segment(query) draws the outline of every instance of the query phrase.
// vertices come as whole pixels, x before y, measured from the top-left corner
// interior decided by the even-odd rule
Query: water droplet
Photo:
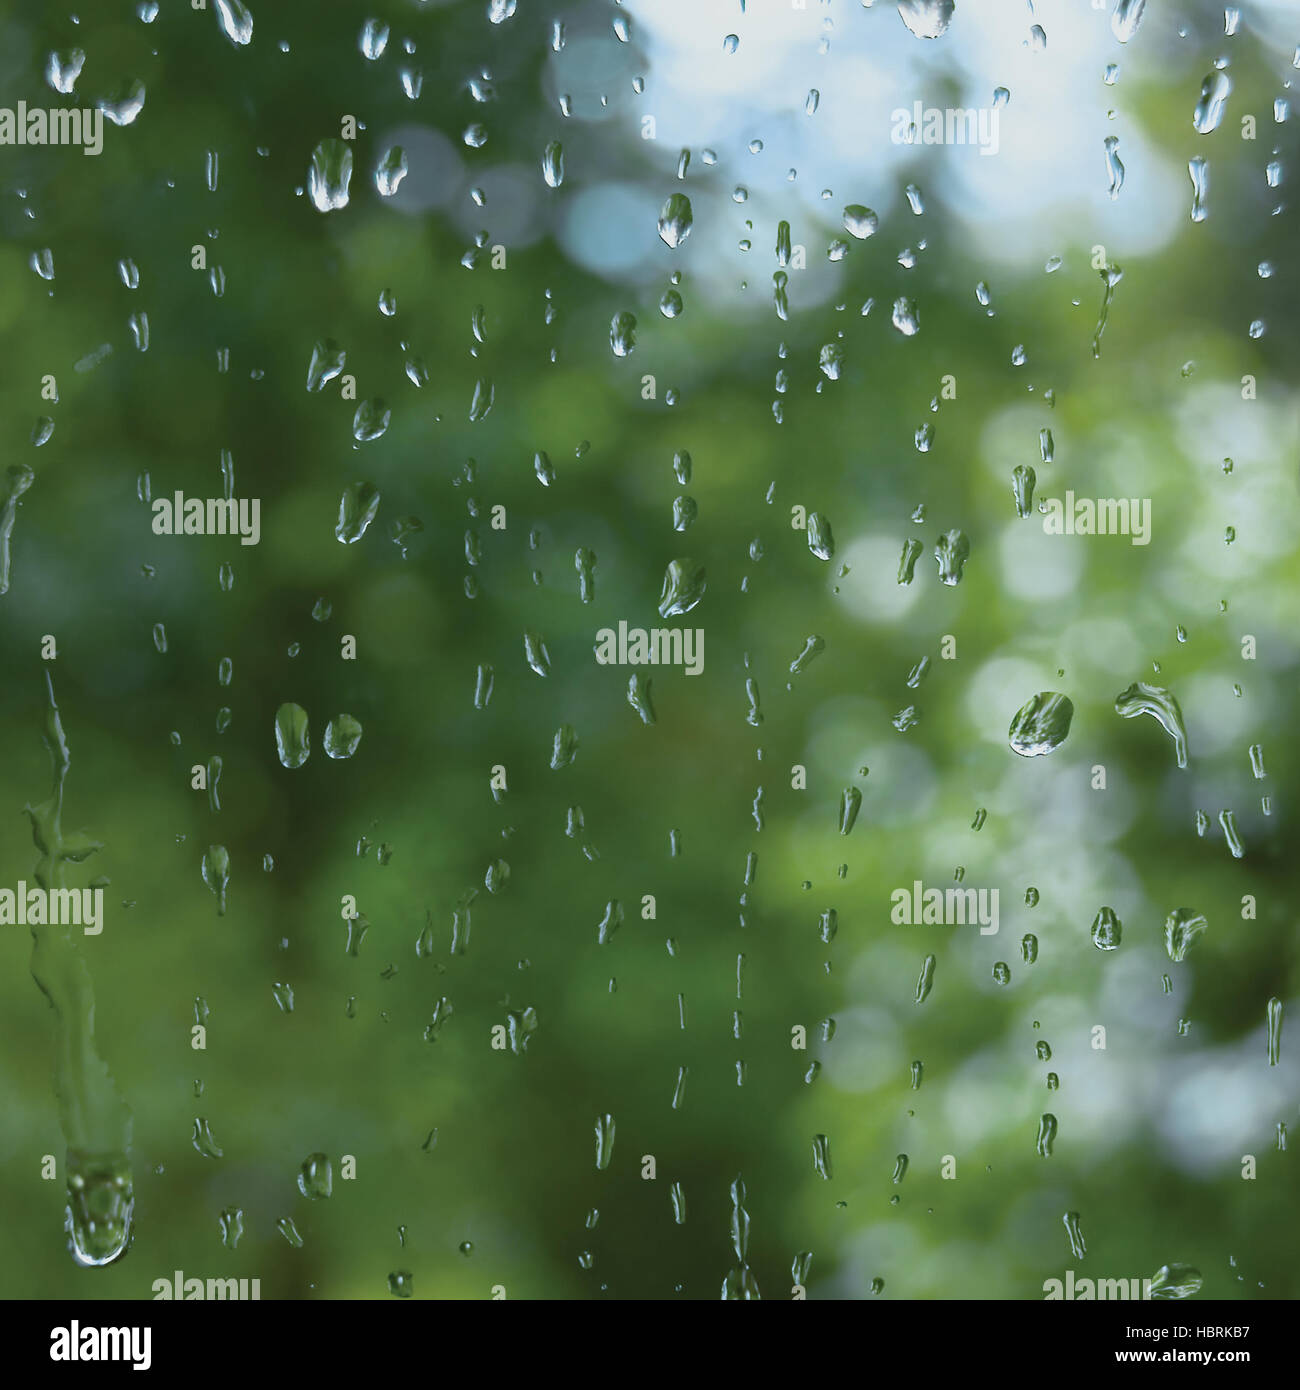
[[[337,138],[327,138],[319,143],[313,152],[309,169],[308,192],[313,206],[322,213],[345,208],[349,200],[349,188],[353,164],[353,157],[349,144]]]
[[[1154,1300],[1174,1300],[1187,1298],[1199,1291],[1203,1283],[1203,1279],[1199,1271],[1189,1265],[1175,1263],[1162,1266],[1151,1279],[1148,1297]]]
[[[307,711],[295,703],[284,703],[278,708],[275,720],[275,741],[280,762],[286,769],[299,769],[308,759],[310,752],[310,742]]]
[[[689,558],[680,558],[670,562],[665,573],[658,610],[663,618],[682,615],[694,609],[702,599],[707,589],[705,568]]]
[[[1119,42],[1127,43],[1135,36],[1143,16],[1146,0],[1116,0],[1110,20],[1112,33]]]
[[[1073,705],[1067,696],[1053,692],[1040,692],[1031,698],[1015,715],[1008,732],[1008,741],[1013,751],[1024,757],[1040,756],[1052,752],[1062,744],[1068,735],[1073,715]]]
[[[605,1114],[598,1117],[595,1123],[596,1153],[596,1166],[598,1170],[606,1170],[612,1157],[615,1137],[615,1122],[612,1115]]]
[[[915,36],[922,39],[934,39],[940,37],[947,31],[955,11],[955,0],[902,0],[898,5],[898,12],[908,30]]]
[[[1161,725],[1174,741],[1177,764],[1180,769],[1188,766],[1187,736],[1182,714],[1178,701],[1169,690],[1139,682],[1134,683],[1115,698],[1115,711],[1124,718],[1133,718],[1148,713]]]
[[[194,1148],[203,1156],[211,1158],[219,1158],[223,1157],[223,1151],[216,1142],[211,1132],[209,1122],[204,1118],[200,1117],[195,1119],[193,1128],[192,1141]]]
[[[1075,1259],[1082,1259],[1086,1253],[1086,1243],[1081,1229],[1080,1218],[1080,1213],[1076,1211],[1069,1211],[1064,1214],[1063,1221],[1066,1228],[1071,1247],[1072,1253]]]
[[[301,1165],[297,1180],[299,1189],[303,1195],[313,1201],[327,1199],[332,1195],[333,1177],[331,1160],[323,1153],[316,1152],[308,1156]]]
[[[1053,1147],[1057,1133],[1058,1125],[1056,1117],[1050,1113],[1041,1114],[1036,1141],[1036,1150],[1039,1156],[1052,1157]]]
[[[1193,115],[1193,124],[1196,131],[1201,134],[1211,133],[1218,128],[1224,114],[1227,100],[1233,90],[1232,83],[1226,72],[1218,69],[1205,77],[1201,86],[1201,94]]]
[[[627,358],[635,349],[637,321],[635,315],[628,311],[621,311],[612,318],[610,328],[610,345],[615,356]]]
[[[968,538],[962,531],[954,529],[942,534],[936,543],[934,553],[938,565],[940,581],[945,585],[954,586],[960,582],[963,574],[964,566],[970,556],[970,546]]]
[[[358,481],[348,486],[341,496],[335,534],[340,543],[352,544],[360,540],[376,516],[381,498],[379,491],[370,482]]]
[[[906,297],[899,297],[894,302],[891,318],[894,327],[905,336],[914,336],[920,329],[919,314],[914,301]]]
[[[362,401],[354,414],[352,429],[353,437],[359,442],[370,442],[381,437],[387,430],[391,420],[391,411],[380,397]]]
[[[227,907],[227,893],[229,878],[229,855],[225,846],[211,845],[205,852],[201,861],[201,874],[203,881],[217,899],[217,912],[219,916],[224,915]]]
[[[843,226],[851,235],[860,240],[864,240],[874,235],[878,229],[879,221],[877,214],[871,208],[858,204],[850,204],[843,209]]]
[[[341,713],[328,722],[324,736],[323,743],[326,754],[333,759],[349,759],[355,752],[361,739],[363,731],[360,722],[349,714]]]
[[[693,224],[693,212],[690,200],[685,194],[673,193],[664,204],[657,223],[660,239],[671,249],[678,249],[689,235]]]
[[[1091,936],[1094,946],[1103,951],[1111,951],[1119,947],[1122,937],[1122,923],[1111,907],[1104,906],[1098,912],[1091,926]]]
[[[1174,962],[1183,962],[1188,951],[1208,925],[1206,918],[1190,909],[1179,908],[1172,911],[1167,917],[1164,930],[1165,944],[1168,956]]]

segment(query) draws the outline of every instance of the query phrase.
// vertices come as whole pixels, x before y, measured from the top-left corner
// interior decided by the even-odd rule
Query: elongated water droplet
[[[1191,211],[1191,220],[1196,223],[1204,221],[1208,215],[1207,201],[1208,197],[1209,177],[1208,161],[1202,156],[1198,155],[1189,160],[1188,168],[1193,187],[1193,201]]]
[[[360,33],[358,43],[359,49],[367,60],[375,61],[381,58],[386,49],[390,33],[389,26],[379,19],[369,18],[365,22]]]
[[[915,995],[915,1003],[921,1003],[927,998],[932,988],[936,961],[936,957],[928,954],[924,959],[917,983]]]
[[[914,336],[920,329],[919,313],[914,301],[903,296],[895,299],[890,320],[894,327],[905,336]]]
[[[243,1234],[243,1210],[233,1205],[222,1210],[218,1218],[223,1247],[230,1249],[236,1249]]]
[[[1164,929],[1165,946],[1170,959],[1175,962],[1183,962],[1188,951],[1208,926],[1207,918],[1191,909],[1179,908],[1172,911],[1167,917]]]
[[[469,410],[469,420],[473,423],[478,423],[485,419],[492,409],[495,399],[495,390],[494,383],[489,379],[481,378],[476,381]]]
[[[964,566],[970,556],[970,543],[964,532],[954,529],[940,536],[936,543],[934,553],[939,569],[939,576],[942,583],[949,586],[954,586],[960,582],[963,574]]]
[[[814,1169],[818,1176],[825,1180],[830,1180],[832,1176],[831,1160],[828,1137],[824,1134],[816,1134],[813,1138],[813,1153]]]
[[[1196,131],[1201,134],[1213,133],[1221,123],[1226,107],[1226,102],[1233,89],[1231,80],[1225,71],[1218,69],[1207,75],[1202,82],[1201,93],[1193,114],[1193,124]]]
[[[219,916],[224,915],[227,907],[227,891],[229,879],[229,853],[224,845],[212,845],[206,850],[201,861],[201,873],[203,881],[217,898],[217,912]]]
[[[675,1111],[679,1110],[683,1105],[687,1079],[689,1074],[689,1068],[684,1065],[679,1067],[670,1107]]]
[[[644,724],[650,725],[657,722],[651,698],[651,678],[643,673],[635,672],[629,676],[626,695],[628,703],[638,715]]]
[[[1135,36],[1143,16],[1146,0],[1116,0],[1111,16],[1111,31],[1119,42],[1127,43]]]
[[[579,580],[579,594],[582,602],[587,603],[594,601],[595,595],[595,587],[594,570],[597,558],[594,552],[582,546],[575,552],[574,564]]]
[[[194,1147],[201,1155],[211,1158],[219,1158],[223,1157],[223,1151],[214,1139],[207,1119],[200,1117],[194,1120],[192,1142]]]
[[[361,539],[377,514],[381,498],[379,491],[369,482],[357,481],[347,487],[341,496],[334,536],[343,544],[353,544]]]
[[[292,1219],[288,1217],[282,1217],[277,1222],[275,1227],[292,1248],[299,1248],[303,1247],[303,1239]]]
[[[612,1115],[605,1114],[598,1117],[595,1123],[596,1155],[596,1166],[598,1170],[607,1169],[611,1160],[615,1138],[615,1122]]]
[[[1231,810],[1226,809],[1220,812],[1219,819],[1229,850],[1233,857],[1239,859],[1244,857],[1245,850],[1236,825],[1234,815]]]
[[[831,560],[835,554],[835,538],[831,533],[831,523],[819,512],[812,512],[808,518],[808,548],[820,560]]]
[[[309,722],[307,712],[301,706],[294,703],[284,703],[277,710],[275,721],[275,738],[278,757],[284,768],[295,769],[301,767],[307,760],[310,754]]]
[[[693,224],[693,210],[689,197],[680,193],[674,193],[666,200],[661,211],[657,225],[660,238],[669,249],[678,249],[689,235]]]
[[[241,0],[215,0],[216,14],[221,31],[235,46],[243,46],[250,43],[253,35],[254,21],[251,13]]]
[[[1023,518],[1029,517],[1032,511],[1034,490],[1037,480],[1035,470],[1029,465],[1017,465],[1012,473],[1013,497],[1018,517]]]
[[[396,194],[408,171],[408,159],[403,147],[395,145],[386,151],[375,170],[374,179],[377,192],[383,197],[390,197]]]
[[[556,731],[551,746],[551,770],[557,772],[564,767],[568,767],[578,755],[578,736],[571,724],[561,724]]]
[[[553,139],[545,146],[541,163],[544,180],[549,187],[558,188],[562,185],[565,173],[564,153],[562,143]]]
[[[1104,138],[1104,147],[1109,185],[1108,192],[1111,200],[1117,199],[1122,188],[1125,175],[1125,168],[1118,154],[1119,137],[1111,135]]]
[[[0,493],[0,595],[6,594],[10,588],[11,560],[10,542],[19,506],[19,500],[31,487],[35,479],[33,468],[25,464],[14,464],[7,469],[3,489]]]
[[[1063,1220],[1070,1243],[1073,1256],[1077,1259],[1082,1259],[1086,1253],[1086,1244],[1082,1231],[1080,1221],[1080,1213],[1076,1211],[1069,1211],[1064,1214]]]
[[[353,157],[349,144],[337,138],[327,138],[318,144],[312,154],[308,178],[308,193],[313,206],[322,213],[345,208],[349,200],[349,188],[353,165]]]
[[[78,48],[74,48],[62,53],[53,50],[48,57],[45,70],[46,82],[59,94],[71,94],[84,64],[86,56],[85,51]]]
[[[533,632],[525,632],[524,637],[525,658],[530,668],[540,676],[545,677],[550,674],[551,664],[550,656],[544,640],[541,635]]]
[[[332,339],[327,338],[314,344],[307,377],[307,391],[312,392],[321,390],[327,382],[340,375],[346,364],[346,352]]]
[[[1188,751],[1186,731],[1181,710],[1177,700],[1169,690],[1139,682],[1134,683],[1116,697],[1114,708],[1122,718],[1134,718],[1144,714],[1152,715],[1173,740],[1178,768],[1186,768],[1188,764]]]
[[[665,618],[684,614],[694,609],[702,599],[707,588],[705,567],[688,558],[680,558],[670,562],[665,573],[658,609],[661,616]]]
[[[1050,1113],[1041,1114],[1036,1141],[1036,1150],[1039,1156],[1052,1156],[1058,1125],[1056,1117]]]
[[[612,318],[610,328],[610,345],[615,356],[627,358],[635,349],[637,321],[635,315],[628,311],[621,311]]]

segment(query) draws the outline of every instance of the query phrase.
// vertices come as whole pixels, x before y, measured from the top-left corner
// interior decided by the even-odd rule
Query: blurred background
[[[1048,1278],[1140,1278],[1185,1263],[1213,1298],[1293,1297],[1297,1095],[1293,744],[1300,589],[1293,93],[1300,28],[1292,4],[923,4],[706,0],[332,4],[113,0],[89,13],[12,0],[0,10],[0,105],[107,107],[102,151],[0,146],[0,380],[12,514],[10,588],[0,599],[0,887],[31,881],[38,854],[23,808],[51,791],[41,714],[48,670],[71,748],[63,822],[104,842],[66,881],[107,881],[103,935],[72,939],[93,980],[95,1044],[132,1116],[133,1239],[115,1263],[80,1267],[64,1233],[66,1161],[54,1061],[63,1023],[30,975],[31,932],[0,926],[0,1295],[147,1298],[160,1277],[259,1277],[263,1298],[711,1298],[727,1291],[819,1298],[1041,1298]],[[704,673],[650,668],[651,724],[627,700],[630,669],[595,662],[596,631],[619,624],[702,628]],[[1012,497],[1014,468],[1036,470],[1036,496],[1147,499],[1152,537],[1050,535]],[[261,499],[261,541],[153,534],[149,498],[228,495]],[[891,922],[891,892],[955,882],[1000,893],[999,931]],[[1016,710],[1048,690],[1073,702],[1069,737],[1046,757],[1018,758],[1007,742]],[[916,106],[996,116],[996,148],[895,138]],[[1115,698],[1137,680],[1172,691],[1187,724],[1188,767],[1154,717],[1119,718]],[[676,559],[704,567],[706,588],[687,614],[659,619],[664,573]],[[277,756],[277,710],[306,711],[311,755],[295,768]],[[1164,920],[1181,907],[1209,923],[1181,963],[1165,951]],[[935,541],[957,529],[970,545],[960,583],[940,583]],[[352,757],[327,756],[326,726],[345,712],[363,728]],[[333,1195],[309,1199],[296,1180],[310,1154],[330,1159]],[[225,914],[200,868],[212,845],[229,854]],[[1089,926],[1104,905],[1124,924],[1117,949],[1097,950]],[[817,511],[834,536],[821,559],[794,521]],[[1206,160],[1204,215],[1194,220],[1190,160]],[[1284,1018],[1276,1066],[1265,1033],[1270,998]],[[897,582],[908,538],[921,546],[912,583]],[[597,1118],[609,1115],[614,1146],[597,1167]],[[218,802],[192,780],[219,757]],[[577,755],[553,768],[556,733],[568,727]],[[1036,1143],[1045,1112],[1058,1122],[1050,1157]],[[845,789],[862,809],[841,834]]]

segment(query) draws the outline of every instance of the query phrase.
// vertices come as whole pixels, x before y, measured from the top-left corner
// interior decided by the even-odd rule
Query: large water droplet
[[[1053,692],[1040,692],[1031,698],[1014,716],[1008,732],[1008,740],[1012,750],[1025,758],[1048,754],[1060,746],[1068,735],[1073,715],[1073,704],[1065,695]]]
[[[292,702],[280,705],[275,718],[275,741],[280,762],[285,768],[294,769],[301,767],[307,760],[310,754],[309,722],[307,712],[299,705]]]
[[[349,144],[337,138],[327,138],[319,143],[313,152],[309,169],[308,192],[313,206],[322,213],[345,208],[349,200],[349,188],[353,164],[353,157]]]

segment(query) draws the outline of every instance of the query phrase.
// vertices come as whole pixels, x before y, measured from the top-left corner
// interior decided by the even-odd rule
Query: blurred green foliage
[[[550,12],[489,25],[483,2],[402,7],[384,60],[358,54],[364,10],[351,4],[259,6],[247,49],[178,2],[145,26],[127,3],[71,20],[29,0],[0,15],[3,102],[59,103],[40,77],[50,49],[85,48],[80,94],[140,77],[149,97],[133,126],[106,128],[104,153],[0,149],[0,396],[9,457],[37,470],[13,528],[13,587],[1,600],[0,885],[30,878],[36,855],[21,808],[49,786],[40,725],[43,634],[72,755],[63,816],[106,842],[70,879],[110,876],[105,933],[80,943],[94,980],[98,1044],[134,1114],[135,1240],[127,1257],[99,1271],[75,1268],[62,1238],[63,1183],[40,1181],[41,1155],[64,1156],[52,1083],[53,1016],[28,972],[29,934],[0,927],[0,1185],[5,1211],[4,1297],[141,1297],[171,1272],[261,1278],[263,1297],[387,1297],[387,1274],[408,1269],[422,1297],[716,1297],[731,1267],[729,1183],[745,1175],[752,1271],[765,1297],[789,1297],[795,1253],[812,1251],[809,1296],[949,1298],[1036,1298],[1052,1276],[1144,1277],[1172,1260],[1196,1265],[1211,1297],[1295,1296],[1295,1184],[1274,1125],[1296,1122],[1294,1049],[1266,1066],[1265,1001],[1295,997],[1293,747],[1297,604],[1294,218],[1263,185],[1264,143],[1294,145],[1290,124],[1216,149],[1214,216],[1149,254],[1106,246],[1123,270],[1099,360],[1090,347],[1102,293],[1089,218],[1020,269],[991,275],[931,149],[888,177],[926,183],[924,218],[895,209],[876,238],[828,268],[825,225],[801,202],[781,211],[834,293],[774,315],[769,205],[697,218],[680,264],[710,238],[731,259],[709,284],[686,270],[680,320],[657,313],[673,253],[649,276],[602,278],[574,262],[555,237],[574,189],[620,178],[652,195],[731,191],[744,150],[676,182],[673,159],[636,137],[637,100],[624,80],[604,121],[564,121],[546,81]],[[652,672],[657,723],[644,726],[624,698],[629,671],[594,663],[598,628],[653,625],[664,568],[679,556],[705,564],[709,591],[686,621],[705,629],[705,673]],[[1012,508],[1011,468],[1035,465],[1039,495],[1150,497],[1154,541],[1048,539]],[[418,215],[374,193],[383,132],[418,122],[460,146],[464,184]],[[262,542],[154,536],[138,493],[220,496],[219,450],[232,453],[236,495],[261,497]],[[1121,96],[1156,148],[1185,162],[1195,90],[1131,48]],[[893,888],[950,884],[959,865],[966,885],[1001,889],[1000,933],[890,923]],[[361,119],[349,207],[322,216],[302,193],[312,149],[350,113]],[[504,270],[460,264],[477,230],[508,216],[488,176],[513,167],[535,180],[529,217]],[[358,446],[339,383],[303,390],[314,342],[342,343],[359,395],[392,405],[388,433]],[[1018,760],[1005,744],[1010,717],[1037,690],[1074,701],[1070,739],[1048,759]],[[1173,689],[1188,718],[1193,765],[1181,773],[1157,724],[1115,716],[1114,696],[1138,678]],[[1235,109],[1270,110],[1279,60],[1248,33],[1234,39]],[[355,546],[333,538],[342,489],[361,479],[380,489],[379,518]],[[290,700],[309,712],[313,755],[293,772],[275,759],[274,713]],[[1179,905],[1205,912],[1211,926],[1183,965],[1164,957],[1162,922]],[[1196,69],[1222,46],[1222,6],[1187,5]],[[971,538],[962,584],[939,585],[932,546],[951,527]],[[821,563],[790,520],[795,505],[830,518],[838,552]],[[198,866],[212,844],[230,851],[229,910],[220,918]],[[491,1049],[492,1029],[528,1006],[539,1022],[524,1056]],[[314,1151],[335,1162],[334,1196],[310,1204],[294,1179]],[[365,729],[353,759],[326,758],[323,729],[341,711]],[[611,43],[608,5],[567,6],[568,33]],[[548,204],[537,161],[549,139],[565,139],[569,176]],[[1087,927],[1104,903],[1125,923],[1118,952],[1095,951]],[[640,322],[633,356],[610,354],[610,318],[630,309]],[[190,778],[214,753],[224,759],[219,813]],[[910,534],[925,545],[911,589],[895,585],[896,558]],[[888,309],[905,292],[920,303],[921,333],[895,333]],[[408,33],[425,83],[413,103],[396,79]],[[617,1122],[613,1162],[596,1171],[594,1124],[607,1111]],[[450,954],[452,912],[474,887],[468,950]],[[817,371],[819,349],[842,331],[846,366],[836,382]],[[353,956],[339,904],[349,893],[370,927]],[[580,602],[574,553],[595,551],[595,601]],[[560,724],[581,740],[571,768],[547,766]],[[1232,860],[1216,825],[1234,807],[1248,853]],[[527,669],[523,633],[545,636],[551,676]],[[837,835],[840,793],[863,790],[857,827]],[[196,244],[227,276],[221,298],[190,262]],[[245,1237],[224,1249],[217,1214],[241,1207]],[[1060,1119],[1054,1156],[1034,1152],[1042,1112]],[[497,100],[477,108],[465,83],[486,66]],[[402,557],[387,528],[408,515],[423,523]],[[190,1048],[196,996],[209,1005],[206,1051]],[[494,382],[493,412],[469,423],[477,380]],[[190,1138],[205,1117],[224,1157],[201,1157]],[[1087,1260],[1071,1257],[1065,1212],[1080,1212]],[[596,927],[614,898],[626,920],[603,947]],[[406,341],[430,366],[421,390],[405,377]],[[813,633],[826,650],[799,676],[788,668]],[[671,529],[679,493],[700,506],[689,532]],[[913,1002],[922,958],[938,957],[930,998]],[[132,348],[126,316],[149,315],[148,352]],[[491,703],[474,708],[478,665],[495,668]],[[814,1173],[814,1135],[828,1135],[833,1177]],[[843,24],[897,24],[890,14],[846,8]],[[916,270],[896,264],[899,246],[926,237]],[[483,150],[459,145],[474,118],[490,125]],[[48,245],[56,271],[48,284],[26,262]],[[1263,744],[1268,780],[1251,779],[1247,744]],[[49,444],[29,446],[36,415],[56,421]],[[756,682],[764,722],[747,722],[746,680]],[[423,1035],[441,998],[453,1007],[433,1042]],[[203,186],[206,151],[220,152],[218,190]],[[1267,336],[1244,333],[1265,290]],[[510,866],[500,893],[482,887],[495,860]],[[41,374],[57,375],[58,405],[39,401]],[[138,290],[118,280],[118,257],[139,265]],[[904,734],[890,720],[909,703],[922,719]],[[677,450],[694,461],[688,487],[672,476]],[[839,935],[824,946],[817,920],[832,907]],[[538,450],[556,466],[549,489],[533,473]],[[294,1250],[275,1228],[288,1215],[304,1237]],[[988,275],[995,317],[973,294]],[[427,916],[436,950],[416,956]]]

